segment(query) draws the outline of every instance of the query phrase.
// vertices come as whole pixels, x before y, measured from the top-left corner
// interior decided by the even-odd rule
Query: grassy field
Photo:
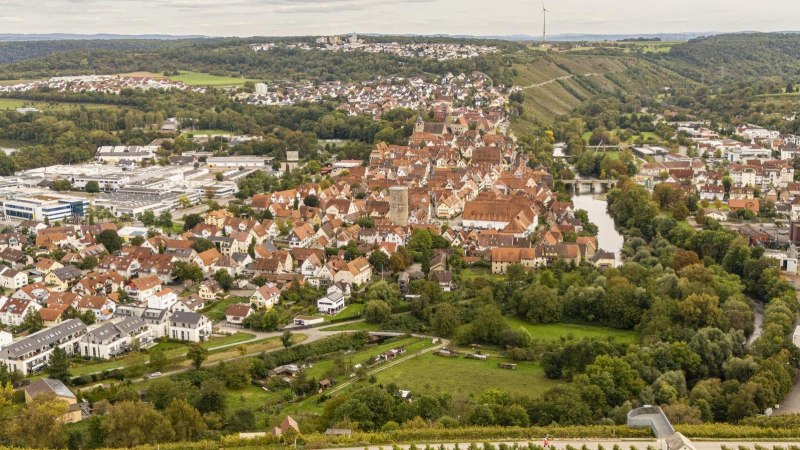
[[[0,110],[16,109],[22,107],[33,107],[42,110],[60,110],[84,107],[88,109],[100,109],[121,108],[116,106],[97,103],[80,103],[58,102],[45,102],[6,98],[0,98]]]
[[[432,346],[430,340],[417,338],[405,338],[387,343],[369,347],[363,350],[343,355],[343,359],[347,362],[350,367],[356,364],[363,363],[373,357],[386,352],[391,349],[404,346],[409,354]],[[307,376],[319,379],[324,378],[334,364],[334,358],[330,358],[314,363],[312,367],[307,370]],[[340,377],[339,381],[342,381]]]
[[[216,136],[218,135],[233,136],[232,132],[224,130],[206,129],[200,129],[202,130],[185,131],[182,135],[203,136],[212,136],[212,135]]]
[[[0,110],[6,110],[19,108],[24,106],[26,102],[25,100],[14,99],[4,98],[0,98]]]
[[[492,279],[504,279],[506,275],[498,274],[493,274],[490,269],[486,268],[465,268],[460,272],[460,276],[462,280],[471,280],[476,278],[481,277]]]
[[[600,338],[613,337],[617,342],[624,343],[634,343],[637,339],[635,332],[628,330],[622,330],[606,327],[588,325],[568,324],[531,324],[516,318],[508,317],[506,321],[510,327],[515,328],[521,327],[526,329],[534,339],[553,341],[557,340],[563,337],[567,338],[572,337],[576,339],[591,338]]]
[[[246,81],[256,81],[243,78],[222,76],[217,76],[205,73],[186,71],[181,71],[179,75],[169,77],[174,81],[179,81],[191,86],[212,86],[216,87],[235,86],[243,86]]]
[[[96,363],[76,363],[74,368],[70,368],[73,376],[77,376],[100,372],[115,369],[119,369],[134,364],[144,356],[144,361],[148,360],[147,355],[137,354],[128,354],[117,359],[113,360]],[[202,343],[203,347],[208,349],[242,342],[252,339],[255,335],[248,333],[241,332],[232,335],[211,339]],[[173,342],[160,342],[149,350],[160,349],[164,350],[168,359],[175,359],[180,358],[186,353],[187,345],[183,343]],[[217,353],[225,351],[236,350],[234,349],[220,349]]]
[[[455,402],[462,402],[481,393],[489,388],[495,387],[514,395],[524,395],[530,397],[537,397],[560,382],[546,378],[540,364],[526,362],[518,363],[516,371],[498,368],[498,363],[505,360],[495,357],[483,360],[436,356],[430,352],[387,369],[376,374],[380,383],[396,383],[400,389],[410,390],[414,394],[450,394]]]

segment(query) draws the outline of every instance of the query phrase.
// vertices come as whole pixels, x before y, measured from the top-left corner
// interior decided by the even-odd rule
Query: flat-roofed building
[[[207,158],[206,162],[209,167],[218,167],[222,168],[229,167],[235,167],[271,169],[274,159],[273,157],[253,156],[219,156],[217,157],[211,157]]]
[[[7,218],[25,220],[44,221],[46,220],[50,222],[61,221],[71,217],[83,217],[89,205],[88,201],[82,198],[48,193],[41,194],[35,194],[14,196],[6,199],[3,203],[3,212]]]
[[[85,189],[87,184],[92,181],[97,182],[100,190],[107,191],[115,191],[120,189],[130,182],[130,178],[127,174],[119,173],[114,174],[98,175],[80,175],[72,177],[72,186],[77,189]]]

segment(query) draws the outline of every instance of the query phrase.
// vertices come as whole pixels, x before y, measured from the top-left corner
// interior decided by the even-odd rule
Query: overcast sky
[[[542,26],[541,0],[0,0],[0,33],[46,33],[191,34],[226,36],[339,34],[353,31],[390,34],[441,34],[500,35],[521,34],[540,35]],[[548,34],[574,33],[597,34],[673,33],[695,31],[778,31],[799,29],[800,1],[795,0],[558,0],[549,0]]]

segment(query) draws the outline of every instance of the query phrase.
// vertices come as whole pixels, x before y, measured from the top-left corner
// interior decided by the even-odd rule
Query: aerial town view
[[[607,450],[800,450],[800,53],[799,2],[768,0],[761,9],[736,1],[571,0],[567,1],[329,0],[119,0],[5,1],[0,9],[0,448],[18,449]]]

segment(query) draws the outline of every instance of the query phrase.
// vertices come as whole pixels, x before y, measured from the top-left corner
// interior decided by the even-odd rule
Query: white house
[[[8,267],[3,267],[0,271],[0,286],[6,289],[16,290],[28,284],[28,277],[26,273],[17,271]]]
[[[35,312],[42,308],[41,306],[33,300],[14,298],[10,298],[2,297],[3,304],[0,307],[0,323],[7,326],[14,327],[22,324],[25,316],[32,310]]]
[[[171,288],[167,288],[159,291],[147,298],[147,302],[148,308],[157,309],[169,309],[177,303],[178,299],[177,295]]]
[[[255,304],[257,307],[262,308],[270,309],[278,303],[280,296],[280,291],[274,283],[267,283],[256,290],[250,298],[251,303]]]
[[[339,313],[345,308],[345,297],[348,290],[349,292],[349,286],[344,288],[340,285],[334,284],[327,289],[326,295],[317,301],[317,308],[320,313],[332,315]]]
[[[176,311],[170,316],[168,326],[168,335],[170,339],[183,341],[200,342],[207,340],[210,336],[212,331],[212,323],[208,318],[201,314],[192,312],[180,311]]]
[[[135,317],[129,317],[111,322],[105,322],[89,330],[83,337],[80,344],[81,355],[85,357],[104,359],[115,357],[132,349],[134,342],[138,342],[141,348],[147,348],[154,343],[154,333],[144,321]]]
[[[86,333],[86,325],[78,319],[69,319],[58,324],[25,337],[7,346],[0,351],[0,362],[5,363],[10,371],[17,371],[26,376],[45,367],[48,363],[52,351],[57,347],[61,348],[69,355],[80,354],[80,342]]]

